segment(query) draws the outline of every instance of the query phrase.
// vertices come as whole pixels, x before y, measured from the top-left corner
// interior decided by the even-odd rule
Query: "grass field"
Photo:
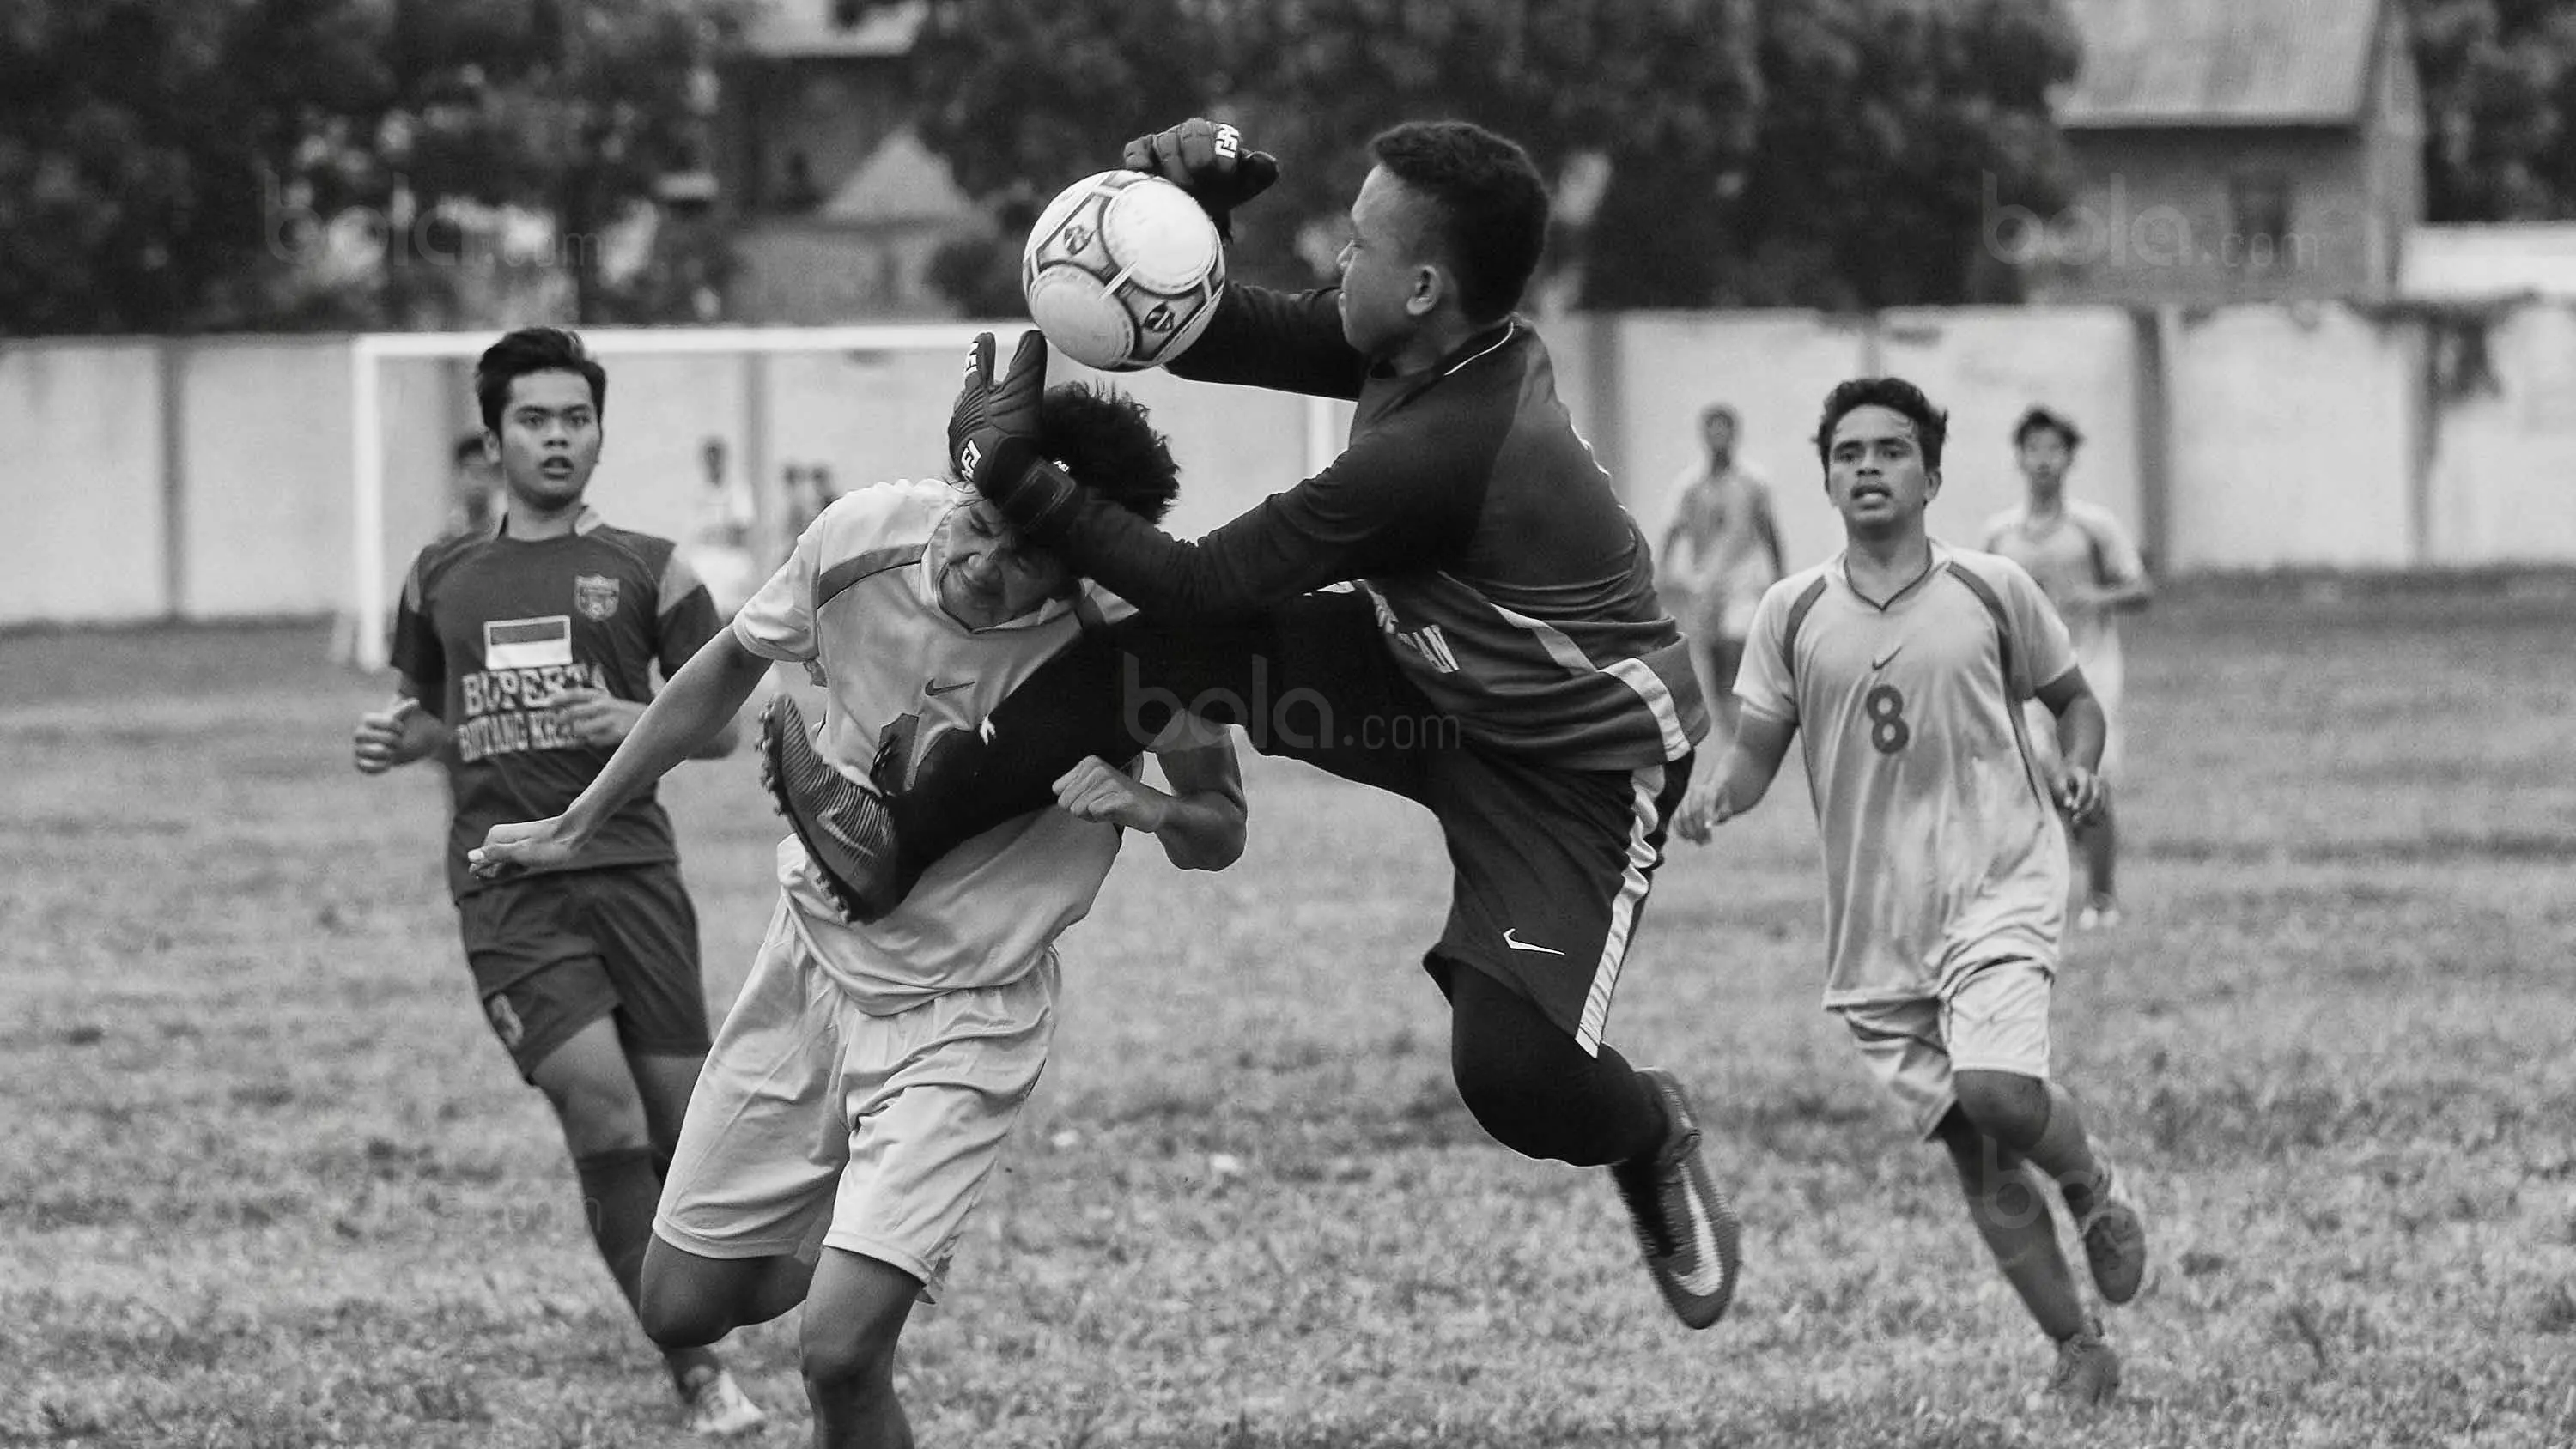
[[[915,1316],[901,1379],[928,1446],[2523,1445],[2576,1443],[2576,611],[2568,597],[2253,598],[2206,593],[2175,597],[2133,629],[2126,926],[2074,941],[2057,1000],[2059,1070],[2146,1188],[2161,1282],[2111,1323],[2131,1392],[2089,1429],[2024,1404],[2050,1360],[1969,1230],[1939,1154],[1906,1139],[1817,1001],[1820,926],[1813,829],[1794,766],[1760,812],[1666,867],[1618,998],[1613,1040],[1693,1083],[1747,1222],[1749,1269],[1735,1313],[1707,1334],[1684,1332],[1653,1297],[1606,1179],[1519,1159],[1485,1141],[1447,1084],[1445,1022],[1414,960],[1439,923],[1446,877],[1427,817],[1293,767],[1255,763],[1252,849],[1231,873],[1183,877],[1132,845],[1094,917],[1070,937],[1060,1052],[940,1307]],[[682,1443],[657,1370],[590,1251],[555,1130],[473,1011],[438,868],[442,787],[432,769],[367,782],[346,767],[348,726],[380,686],[326,666],[318,632],[284,629],[0,637],[0,1444],[558,1446]],[[767,916],[769,816],[744,759],[686,767],[672,786],[720,1011]],[[792,1318],[737,1336],[736,1360],[787,1444],[805,1432]]]

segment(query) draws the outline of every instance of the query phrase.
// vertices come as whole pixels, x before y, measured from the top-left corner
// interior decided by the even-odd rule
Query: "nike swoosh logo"
[[[1519,941],[1515,937],[1513,929],[1507,928],[1504,934],[1504,939],[1507,946],[1514,950],[1564,956],[1564,951]]]
[[[1873,660],[1870,668],[1874,671],[1882,669],[1901,651],[1901,647],[1896,650],[1891,650],[1886,656]]]
[[[1712,1224],[1702,1204],[1702,1211],[1694,1213],[1693,1243],[1698,1269],[1690,1274],[1676,1274],[1676,1280],[1686,1292],[1696,1297],[1712,1297],[1724,1286],[1725,1274]]]
[[[924,693],[926,697],[937,697],[974,684],[977,680],[971,679],[960,681],[955,681],[943,684],[934,682],[925,685]]]

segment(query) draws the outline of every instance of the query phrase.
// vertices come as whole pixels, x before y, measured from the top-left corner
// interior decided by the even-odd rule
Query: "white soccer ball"
[[[1223,246],[1212,221],[1187,193],[1163,178],[1132,170],[1112,170],[1088,177],[1063,190],[1042,212],[1025,243],[1022,287],[1030,315],[1051,344],[1085,365],[1112,371],[1138,370],[1167,363],[1195,341],[1212,317],[1226,276]]]

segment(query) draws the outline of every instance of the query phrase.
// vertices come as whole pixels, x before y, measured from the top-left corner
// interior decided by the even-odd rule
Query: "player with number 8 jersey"
[[[1798,727],[1826,860],[1828,943],[1825,1006],[1833,1009],[1937,994],[1946,979],[2000,954],[2055,961],[2065,918],[2069,862],[2050,787],[2030,749],[2018,703],[2073,667],[2066,631],[2027,573],[2004,558],[1933,543],[1926,572],[1882,602],[1866,596],[1845,574],[1839,556],[1771,586],[1757,610],[1737,688],[1743,708]]]
[[[2079,822],[2099,809],[2103,720],[2058,615],[2022,566],[1995,555],[1951,549],[1928,537],[1924,511],[1938,493],[1947,416],[1902,378],[1846,381],[1829,395],[1816,439],[1828,496],[1846,528],[1843,553],[1772,586],[1758,606],[1738,683],[1742,725],[1716,771],[1689,791],[1675,825],[1688,840],[1759,802],[1799,735],[1823,843],[1827,926],[1826,999],[1911,1128],[1948,1149],[1977,1227],[2035,1321],[2059,1348],[2052,1391],[2072,1403],[2097,1404],[2117,1390],[2120,1364],[2076,1290],[2048,1211],[2033,1211],[2031,1170],[2055,1184],[2078,1224],[2093,1278],[2105,1302],[2127,1303],[2141,1288],[2147,1256],[2140,1214],[2086,1131],[2074,1098],[2050,1076],[2049,1010],[2070,875],[2060,808]],[[2058,725],[2062,774],[2052,774],[2034,753],[2022,704],[2041,703]]]

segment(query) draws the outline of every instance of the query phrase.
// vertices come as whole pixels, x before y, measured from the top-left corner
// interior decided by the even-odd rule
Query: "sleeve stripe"
[[[2000,660],[2007,696],[2003,703],[2025,768],[2025,776],[2044,814],[2054,812],[2028,733],[2028,725],[2021,702],[2023,685],[2016,680],[2017,668],[2012,631],[2004,604],[1990,584],[1954,559],[1947,565],[1947,571],[1964,583],[1989,614],[1996,629]]]
[[[674,545],[666,557],[657,586],[657,616],[666,618],[695,591],[703,590],[703,583],[680,549]]]
[[[1792,603],[1785,622],[1782,652],[1782,659],[1794,683],[1796,669],[1796,644],[1804,621],[1826,591],[1828,579],[1820,574]]]
[[[870,550],[844,560],[824,571],[816,584],[813,607],[818,614],[824,604],[866,577],[917,562],[927,550],[922,542]]]

